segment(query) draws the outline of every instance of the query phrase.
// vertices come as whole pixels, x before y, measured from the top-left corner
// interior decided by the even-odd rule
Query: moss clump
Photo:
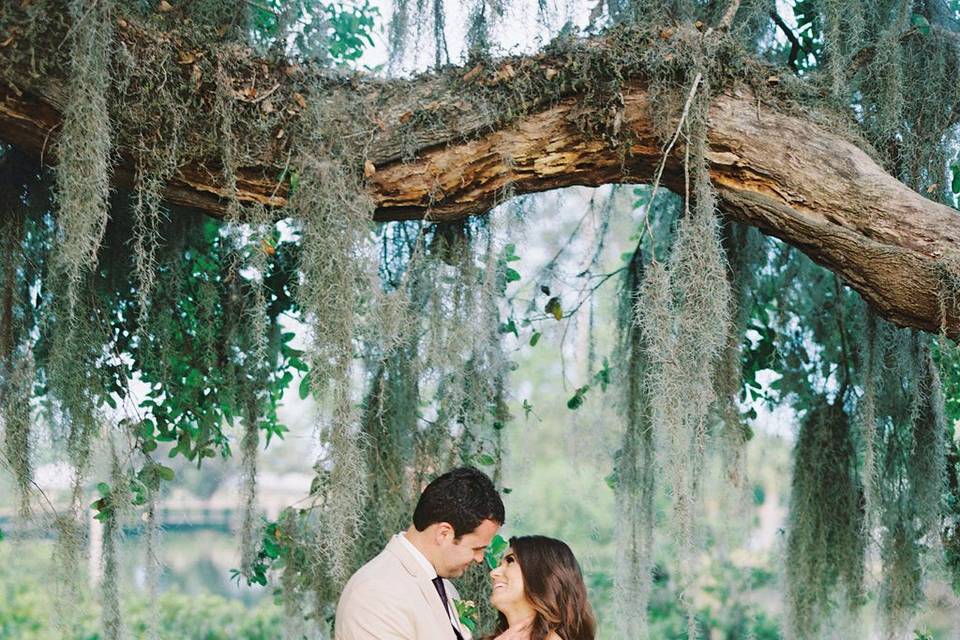
[[[83,0],[72,0],[69,5],[75,25],[72,35],[70,82],[58,147],[59,163],[56,170],[58,215],[62,238],[58,259],[67,282],[67,295],[70,311],[75,306],[84,276],[91,273],[97,263],[99,247],[107,225],[111,174],[113,126],[110,115],[108,99],[111,83],[111,52],[113,36],[112,1],[89,3]]]
[[[687,134],[685,210],[676,232],[669,263],[665,267],[656,262],[647,270],[646,279],[637,307],[637,318],[643,333],[650,365],[646,376],[659,463],[671,492],[675,527],[677,532],[683,588],[688,588],[695,574],[696,522],[699,518],[701,478],[711,408],[715,398],[713,382],[714,371],[728,339],[731,298],[726,261],[720,241],[715,198],[706,165],[706,107],[709,102],[709,87],[703,87],[705,70],[690,73],[686,102],[678,119],[677,134],[682,130]],[[696,634],[694,614],[689,610],[689,631],[691,638]]]
[[[614,600],[620,638],[648,638],[647,609],[653,579],[653,548],[655,524],[656,462],[653,425],[651,421],[649,391],[645,382],[647,363],[646,347],[641,330],[635,323],[634,309],[645,302],[640,298],[643,281],[643,254],[638,248],[634,253],[624,277],[620,293],[619,339],[617,345],[623,389],[624,428],[621,445],[615,459],[616,537],[618,562],[614,582]]]
[[[0,378],[0,416],[4,430],[4,460],[13,473],[17,498],[18,515],[22,518],[31,516],[31,496],[33,480],[33,469],[31,461],[31,453],[33,449],[31,436],[33,419],[32,401],[34,378],[34,365],[32,352],[28,350],[16,355],[11,364],[12,369],[6,378]]]
[[[865,544],[860,489],[856,477],[856,457],[849,426],[849,418],[841,405],[822,399],[819,405],[811,407],[803,418],[796,445],[786,548],[786,581],[789,622],[788,631],[796,638],[816,638],[824,623],[830,619],[837,605],[843,602],[849,611],[859,606],[863,598],[864,562]]]

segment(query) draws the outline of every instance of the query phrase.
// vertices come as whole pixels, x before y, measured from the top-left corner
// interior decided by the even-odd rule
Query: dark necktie
[[[449,606],[442,577],[437,576],[432,581],[437,591],[449,621],[450,615]],[[451,625],[457,640],[463,640],[463,637],[459,630],[455,627],[454,627],[451,620]]]

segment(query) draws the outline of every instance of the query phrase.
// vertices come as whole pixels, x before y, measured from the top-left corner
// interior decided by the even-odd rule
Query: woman
[[[595,640],[596,622],[587,599],[586,589],[580,568],[570,548],[562,541],[542,536],[524,536],[511,539],[509,548],[499,566],[490,572],[493,588],[490,602],[501,612],[496,630],[485,640]]]

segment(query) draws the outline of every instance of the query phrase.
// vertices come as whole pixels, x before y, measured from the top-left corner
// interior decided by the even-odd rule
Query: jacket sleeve
[[[338,605],[335,623],[335,640],[416,640],[416,631],[414,623],[409,614],[396,599],[377,589],[360,586],[345,593]]]

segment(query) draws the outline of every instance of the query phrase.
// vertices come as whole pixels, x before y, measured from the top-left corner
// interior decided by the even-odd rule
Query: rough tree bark
[[[725,215],[785,240],[839,275],[882,315],[899,324],[934,332],[942,329],[944,280],[960,266],[960,218],[955,210],[924,198],[886,173],[866,152],[812,118],[790,115],[740,87],[715,97],[709,109],[709,168]],[[499,123],[459,102],[456,90],[441,85],[452,76],[442,78],[427,76],[407,85],[407,96],[431,96],[430,110],[460,114],[449,128],[407,132],[406,140],[417,140],[415,158],[403,160],[391,130],[409,114],[402,106],[383,114],[384,131],[373,135],[364,163],[377,220],[411,219],[452,220],[483,213],[505,197],[568,186],[650,182],[660,160],[662,147],[648,108],[649,95],[639,79],[623,87],[622,131],[629,131],[629,148],[614,146],[576,125],[592,107],[578,94],[536,105],[524,117]],[[0,81],[0,137],[49,161],[64,105],[63,80],[58,78]],[[201,162],[182,167],[165,192],[168,201],[222,216],[226,208],[226,189]],[[266,156],[261,167],[241,167],[237,186],[240,200],[281,208],[286,202],[287,186],[273,181],[283,158]],[[682,148],[677,148],[665,167],[664,185],[683,190]],[[953,304],[947,306],[946,328],[950,336],[960,336],[960,316]],[[122,183],[131,179],[121,162],[116,177]],[[466,81],[475,70],[462,69],[452,75]],[[541,56],[534,61],[549,71],[550,60]]]

